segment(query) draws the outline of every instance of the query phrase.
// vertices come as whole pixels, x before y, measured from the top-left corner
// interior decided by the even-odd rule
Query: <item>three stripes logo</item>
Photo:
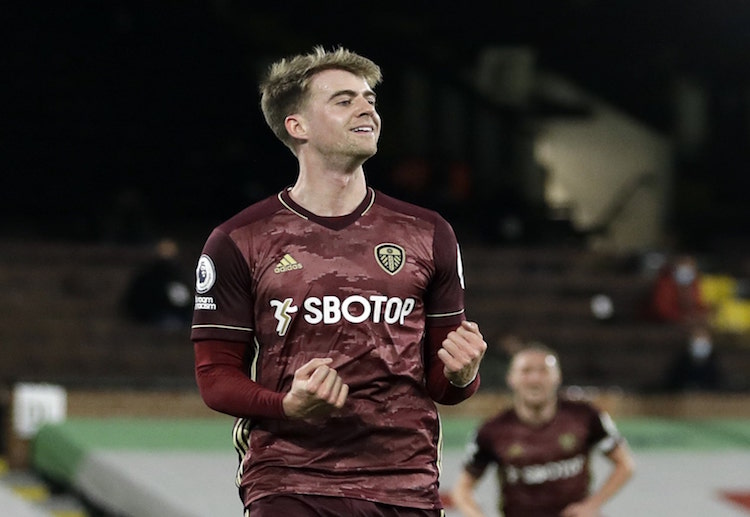
[[[289,271],[294,270],[302,269],[304,267],[298,262],[289,254],[285,254],[284,256],[276,266],[274,269],[274,273],[280,273]]]
[[[395,244],[389,243],[384,243],[375,247],[375,256],[380,267],[391,275],[394,275],[401,270],[405,262],[405,252],[403,248]]]

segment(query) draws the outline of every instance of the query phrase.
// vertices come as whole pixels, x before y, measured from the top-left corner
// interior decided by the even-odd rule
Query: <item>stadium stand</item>
[[[652,280],[633,265],[632,257],[577,248],[557,247],[514,248],[478,247],[463,250],[467,282],[467,314],[478,321],[491,347],[505,335],[516,335],[523,339],[542,341],[557,349],[565,366],[567,384],[618,388],[633,392],[657,391],[671,360],[685,343],[685,328],[647,321],[641,317],[639,308]],[[728,385],[739,390],[747,388],[746,372],[750,370],[750,354],[744,337],[733,335],[718,335],[717,340]],[[611,304],[611,312],[606,318],[598,317],[591,307],[595,296],[605,296]]]
[[[0,335],[7,360],[0,363],[0,383],[6,386],[16,382],[56,382],[71,387],[194,387],[192,356],[188,328],[171,331],[127,321],[119,312],[118,302],[132,273],[151,256],[149,248],[108,244],[12,241],[2,243],[3,253],[0,257],[0,282],[5,290],[0,301]],[[507,334],[517,334],[525,339],[543,341],[559,350],[569,384],[619,387],[631,391],[654,389],[675,351],[684,344],[684,333],[673,327],[638,320],[637,305],[649,282],[640,272],[624,264],[629,258],[577,248],[522,248],[475,246],[464,249],[468,316],[478,321],[488,342]],[[750,368],[750,348],[744,342],[730,341],[721,349],[728,374],[739,387]],[[611,317],[596,318],[591,307],[592,297],[604,293],[612,303]],[[181,246],[188,262],[198,255],[200,249],[188,243]]]
[[[4,291],[0,303],[0,310],[4,315],[0,327],[6,360],[0,366],[0,380],[5,385],[21,381],[57,382],[67,385],[104,385],[120,383],[153,387],[162,384],[188,384],[192,382],[192,361],[188,330],[168,331],[146,325],[136,325],[125,320],[119,312],[118,303],[132,272],[149,258],[149,251],[144,247],[104,244],[46,242],[3,242],[0,263],[0,278]]]

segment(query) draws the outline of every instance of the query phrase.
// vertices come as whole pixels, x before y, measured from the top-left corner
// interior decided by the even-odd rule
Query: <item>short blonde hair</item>
[[[261,108],[266,122],[276,136],[288,147],[294,151],[293,140],[286,130],[285,121],[287,116],[299,111],[307,99],[310,81],[314,75],[324,70],[337,69],[346,71],[365,79],[369,86],[373,88],[382,81],[381,68],[369,59],[342,47],[327,52],[322,46],[315,46],[311,53],[281,59],[270,66],[267,74],[260,84]]]

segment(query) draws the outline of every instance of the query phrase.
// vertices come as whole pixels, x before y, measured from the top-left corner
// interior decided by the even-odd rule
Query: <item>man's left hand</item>
[[[450,332],[442,344],[442,348],[436,353],[444,364],[444,374],[454,386],[464,387],[471,383],[477,376],[481,361],[487,348],[487,344],[484,340],[476,322],[465,321],[455,330]]]

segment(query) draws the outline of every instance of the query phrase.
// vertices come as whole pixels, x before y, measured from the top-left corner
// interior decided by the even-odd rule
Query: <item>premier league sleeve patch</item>
[[[214,264],[210,257],[203,253],[199,258],[196,270],[196,292],[199,294],[203,294],[209,291],[215,283],[216,277],[216,272]]]

